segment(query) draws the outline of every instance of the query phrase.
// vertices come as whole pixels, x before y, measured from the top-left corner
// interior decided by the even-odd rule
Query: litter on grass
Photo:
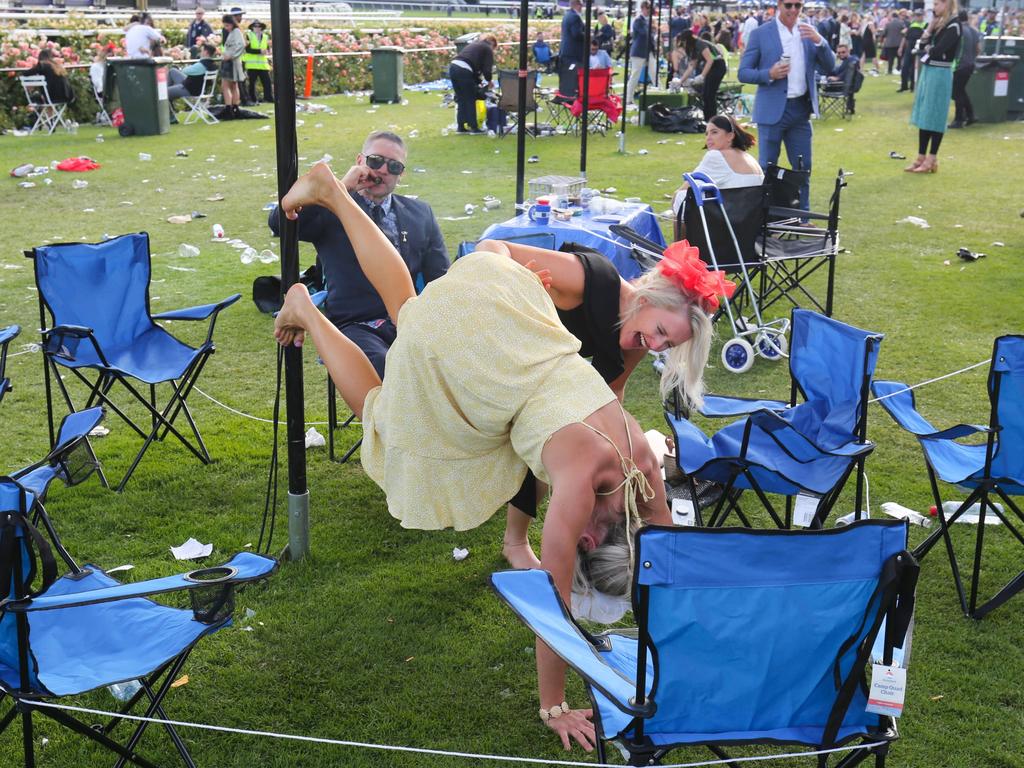
[[[323,435],[318,432],[315,427],[310,427],[305,436],[305,446],[307,449],[312,448],[324,447],[326,445],[326,441]]]
[[[469,555],[469,550],[464,548],[454,547],[452,553],[453,559],[456,561],[462,561],[466,559]]]
[[[102,425],[98,425],[89,432],[89,437],[104,437],[110,433],[110,429]]]
[[[203,558],[209,556],[213,550],[213,543],[203,544],[191,536],[181,546],[169,548],[177,560],[191,560]]]
[[[925,219],[915,216],[908,216],[903,219],[897,221],[896,223],[899,224],[907,223],[912,224],[920,228],[925,229],[930,228],[930,224]]]

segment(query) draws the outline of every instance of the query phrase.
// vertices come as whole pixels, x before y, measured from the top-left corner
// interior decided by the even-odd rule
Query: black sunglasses
[[[386,158],[378,154],[370,154],[365,157],[366,164],[370,169],[375,170],[381,169],[386,164],[388,172],[394,176],[399,176],[404,172],[405,166],[402,162],[392,159]]]
[[[787,9],[799,9],[803,7],[803,2],[785,2],[781,5]]]

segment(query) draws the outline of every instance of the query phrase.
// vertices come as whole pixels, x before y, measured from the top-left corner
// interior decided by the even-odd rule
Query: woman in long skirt
[[[946,129],[952,92],[953,64],[960,46],[961,31],[957,16],[957,0],[934,0],[934,18],[924,36],[925,52],[921,59],[921,70],[910,120],[919,130],[919,150],[916,160],[904,171],[915,173],[934,173],[938,171],[937,154]]]

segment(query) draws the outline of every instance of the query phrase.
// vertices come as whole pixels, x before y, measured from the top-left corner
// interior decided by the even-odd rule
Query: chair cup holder
[[[223,566],[193,570],[184,576],[186,580],[203,586],[193,587],[189,592],[194,619],[205,624],[215,624],[230,618],[234,610],[234,584],[232,580],[237,574],[237,568]]]

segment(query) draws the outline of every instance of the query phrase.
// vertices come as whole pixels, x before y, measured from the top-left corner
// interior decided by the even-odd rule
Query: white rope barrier
[[[911,385],[899,390],[868,400],[869,404],[878,402],[885,399],[914,390],[923,386],[941,381],[991,363],[991,357],[955,371]]]
[[[117,717],[128,720],[219,732],[338,746],[343,746],[384,751],[423,754],[445,757],[454,757],[501,762],[588,768],[619,768],[613,764],[489,754],[372,743],[229,727],[159,718],[155,718],[110,712],[96,709],[38,701],[30,703],[32,707],[48,708],[106,717]],[[722,759],[683,763],[665,764],[662,768],[694,768],[735,763],[797,758],[879,747],[887,742],[866,743],[812,751]]]
[[[218,400],[197,387],[192,388],[205,398],[222,408],[240,417],[263,423],[274,424],[274,420],[255,416],[236,409]],[[326,426],[330,423],[326,421],[308,422],[304,422],[306,426]],[[278,421],[277,425],[286,425],[286,421]],[[359,425],[362,422],[354,421],[351,423]]]

